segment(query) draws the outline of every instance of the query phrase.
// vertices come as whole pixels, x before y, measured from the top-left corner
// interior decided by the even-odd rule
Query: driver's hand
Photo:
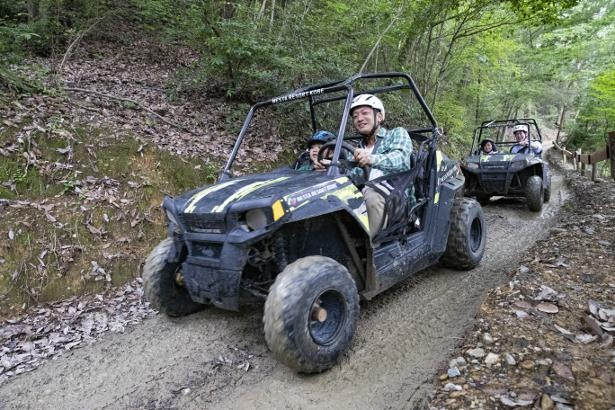
[[[371,154],[365,149],[357,148],[354,152],[354,159],[358,164],[361,168],[367,165],[371,165],[372,161]]]
[[[331,164],[331,160],[327,159],[321,159],[320,161],[316,161],[314,164],[315,171],[316,170],[324,170]]]

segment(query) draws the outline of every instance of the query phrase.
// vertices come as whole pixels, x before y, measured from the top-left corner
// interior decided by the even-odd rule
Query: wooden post
[[[573,152],[572,160],[573,166],[573,168],[576,172],[578,165],[578,159],[577,161],[578,150],[577,150]]]
[[[598,164],[603,161],[609,159],[608,153],[609,149],[608,146],[603,148],[592,153],[589,157],[589,162],[592,166],[592,180],[595,181],[598,175]]]
[[[608,148],[608,152],[607,153],[610,160],[611,172],[611,176],[614,180],[615,178],[615,131],[611,131],[613,132],[609,132]]]
[[[562,148],[562,162],[565,166],[567,163],[566,148],[564,145]]]
[[[583,165],[581,161],[582,148],[578,148],[576,152],[577,161],[577,165],[576,170],[581,172],[582,174],[583,169]]]

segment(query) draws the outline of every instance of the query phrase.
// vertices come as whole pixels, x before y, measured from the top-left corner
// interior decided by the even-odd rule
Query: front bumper
[[[510,170],[507,166],[493,166],[491,167],[482,167],[478,169],[472,169],[462,168],[466,179],[465,194],[469,196],[479,195],[500,196],[524,196],[524,191],[518,173]]]
[[[211,240],[211,234],[209,240],[204,241],[203,235],[186,233],[186,244],[188,248],[188,255],[182,266],[182,271],[184,278],[184,284],[193,300],[205,304],[212,304],[219,308],[238,311],[239,307],[239,294],[241,277],[247,258],[248,251],[247,247],[239,246],[226,242],[216,242]]]
[[[184,276],[184,283],[189,292],[191,298],[195,301],[206,304],[212,304],[218,308],[237,311],[239,308],[239,289],[241,277],[241,271],[215,268],[185,262],[182,267],[182,272]]]

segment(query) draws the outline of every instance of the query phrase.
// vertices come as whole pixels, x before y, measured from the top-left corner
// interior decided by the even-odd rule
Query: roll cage
[[[312,132],[316,132],[318,123],[315,109],[316,105],[344,100],[344,107],[339,127],[331,164],[327,175],[334,178],[341,176],[339,159],[342,151],[342,143],[346,140],[357,138],[344,136],[347,126],[351,103],[356,94],[370,93],[376,95],[406,89],[411,91],[417,100],[425,116],[431,126],[422,128],[407,129],[413,140],[421,142],[435,148],[439,134],[436,121],[432,113],[411,77],[407,73],[395,72],[386,73],[370,73],[354,75],[344,80],[326,83],[300,88],[290,93],[259,102],[252,105],[246,117],[230,155],[219,175],[218,182],[232,178],[231,169],[241,145],[257,110],[273,105],[300,100],[307,100],[309,105],[312,128]],[[358,84],[363,80],[369,79],[398,80],[396,84],[382,86],[368,89],[355,93]],[[331,94],[338,94],[332,96],[326,97]]]
[[[528,129],[528,141],[538,141],[542,142],[542,137],[539,128],[535,119],[529,118],[518,118],[520,119],[496,120],[486,121],[482,122],[480,126],[475,128],[474,133],[472,146],[470,151],[470,155],[474,155],[478,153],[480,148],[480,143],[485,139],[492,139],[499,146],[511,146],[517,143],[515,140],[503,140],[506,135],[506,130],[515,126],[516,125],[526,125]]]

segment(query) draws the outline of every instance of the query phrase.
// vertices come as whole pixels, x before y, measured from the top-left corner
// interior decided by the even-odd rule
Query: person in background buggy
[[[519,124],[514,126],[513,130],[513,134],[517,143],[511,147],[510,152],[514,154],[526,154],[531,152],[535,155],[540,157],[543,150],[542,145],[540,141],[529,141],[528,136],[528,132],[527,125]]]
[[[490,139],[484,139],[480,144],[480,152],[483,154],[492,155],[490,154],[495,154],[499,153],[496,146],[494,141]]]

